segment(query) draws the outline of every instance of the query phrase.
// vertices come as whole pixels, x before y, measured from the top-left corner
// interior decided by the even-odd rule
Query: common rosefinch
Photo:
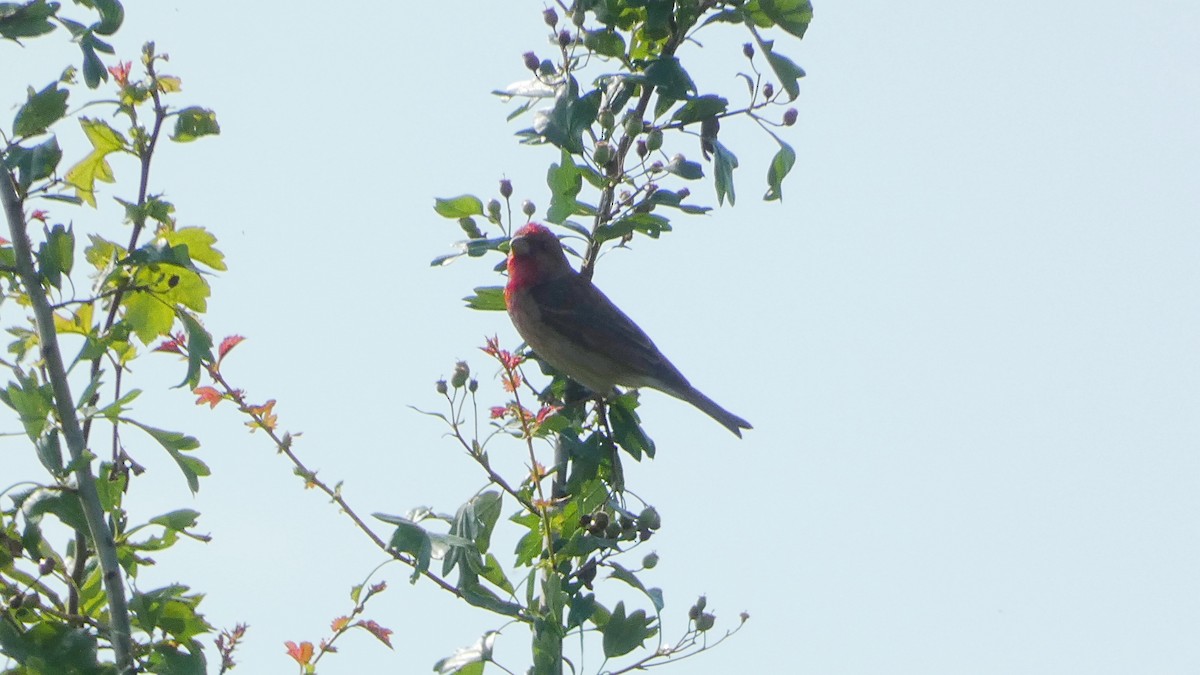
[[[557,238],[544,226],[532,222],[518,231],[512,240],[507,267],[509,279],[504,293],[508,312],[518,332],[539,357],[572,379],[603,396],[612,395],[616,386],[654,388],[690,403],[741,437],[740,429],[751,429],[750,423],[724,409],[692,386],[658,349],[647,335],[588,280],[571,267]]]

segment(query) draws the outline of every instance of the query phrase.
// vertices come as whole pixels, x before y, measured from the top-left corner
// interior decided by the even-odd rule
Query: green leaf
[[[196,526],[200,512],[190,509],[179,509],[152,518],[149,522],[155,524],[160,525],[170,530],[184,532],[188,529]]]
[[[0,3],[0,37],[15,40],[22,37],[34,37],[53,31],[54,26],[48,19],[56,14],[60,5],[56,2],[52,4],[48,3],[44,0],[36,0],[24,4],[8,3]]]
[[[504,295],[504,287],[498,286],[491,286],[489,287],[476,287],[473,295],[463,298],[466,302],[468,307],[478,310],[489,311],[505,311],[507,307]]]
[[[674,113],[671,121],[684,125],[713,117],[726,111],[728,104],[728,99],[715,95],[705,95],[689,100]]]
[[[712,142],[714,150],[714,172],[715,186],[719,205],[723,203],[725,197],[727,196],[731,207],[735,202],[735,196],[732,172],[738,167],[738,161],[735,155],[719,142],[714,139]]]
[[[514,587],[505,574],[503,568],[496,557],[491,553],[487,553],[484,559],[484,565],[480,575],[498,587],[510,594],[514,593]]]
[[[184,325],[187,336],[188,368],[185,378],[177,387],[187,385],[190,390],[198,386],[200,378],[200,372],[204,364],[211,363],[214,359],[212,352],[213,340],[210,334],[203,327],[196,318],[187,312],[181,311],[178,316]]]
[[[107,36],[113,34],[119,29],[123,22],[124,18],[124,11],[122,6],[118,0],[93,0],[94,6],[100,14],[101,20],[93,26],[93,31],[98,34]]]
[[[146,432],[160,444],[176,462],[184,474],[192,493],[197,493],[199,486],[198,481],[199,477],[209,475],[210,471],[204,463],[193,457],[186,456],[181,453],[197,449],[200,445],[199,441],[193,437],[177,432],[163,430],[148,426],[128,418],[120,418],[120,421],[134,425]]]
[[[757,8],[777,25],[789,33],[802,39],[812,19],[813,9],[810,0],[758,0],[747,4],[752,5],[757,4]]]
[[[547,211],[546,218],[550,223],[561,224],[570,216],[575,215],[581,212],[580,205],[576,199],[582,188],[582,174],[568,151],[563,148],[559,164],[551,164],[547,172],[547,184],[552,194],[551,203]]]
[[[484,663],[492,659],[494,641],[499,633],[495,631],[488,631],[474,644],[469,647],[458,649],[452,656],[441,659],[434,664],[433,670],[439,675],[480,675],[483,671]]]
[[[125,308],[125,320],[134,333],[144,344],[148,345],[157,338],[169,334],[174,323],[175,313],[172,307],[152,293],[145,291],[136,291],[126,294],[122,300],[122,304]]]
[[[534,127],[517,133],[527,139],[527,143],[550,143],[573,154],[581,154],[584,150],[582,138],[584,133],[595,121],[601,103],[602,93],[597,89],[590,91],[582,97],[578,96],[579,86],[575,77],[569,77],[565,86],[559,87],[553,108],[548,111],[540,111],[535,114]]]
[[[193,106],[181,110],[177,115],[174,131],[171,139],[177,142],[189,142],[208,135],[217,135],[221,132],[214,110]]]
[[[102,61],[96,53],[98,43],[91,31],[85,30],[78,38],[83,57],[83,70],[85,83],[89,88],[94,89],[98,87],[101,81],[107,81],[108,74]]]
[[[47,239],[41,244],[36,255],[40,276],[56,288],[62,288],[62,275],[69,275],[73,266],[75,237],[72,230],[59,224],[45,230]]]
[[[638,610],[627,616],[623,600],[617,604],[603,627],[603,650],[606,658],[613,658],[624,655],[641,646],[645,641],[656,633],[657,629],[650,626],[654,619],[647,617],[645,610]]]
[[[665,166],[665,170],[669,173],[676,175],[686,180],[696,180],[704,177],[703,167],[697,162],[687,160],[678,156]]]
[[[774,157],[768,169],[767,180],[769,187],[763,198],[767,201],[782,200],[782,181],[793,168],[796,158],[794,150],[787,144],[780,140],[780,148]]]
[[[66,114],[69,91],[58,87],[58,82],[52,82],[36,94],[30,87],[27,101],[17,112],[13,125],[13,132],[15,137],[33,136],[43,133],[54,123]]]
[[[679,100],[687,99],[691,94],[696,92],[696,86],[686,71],[680,64],[679,58],[673,57],[661,57],[649,64],[645,70],[646,82],[657,88],[662,96],[670,99]]]
[[[488,491],[478,495],[471,500],[474,507],[475,516],[478,520],[479,527],[474,539],[480,554],[487,554],[492,533],[501,513],[503,499],[499,491]]]
[[[42,436],[36,443],[37,456],[45,468],[56,478],[60,477],[64,474],[63,457],[60,439],[57,429],[51,429],[49,433]]]
[[[205,675],[207,671],[204,653],[198,649],[193,652],[184,651],[173,645],[166,642],[161,642],[154,645],[150,657],[148,672],[160,675]]]
[[[226,270],[223,253],[213,247],[217,237],[203,227],[184,227],[164,233],[163,237],[172,248],[181,245],[186,245],[187,256],[190,260],[203,264],[215,270],[222,271]]]
[[[591,31],[586,32],[584,38],[584,46],[600,55],[616,58],[624,58],[626,51],[626,43],[623,36],[610,28]]]
[[[789,101],[797,98],[799,94],[799,87],[798,80],[805,76],[805,71],[787,57],[773,52],[773,41],[762,41],[765,55],[772,69],[780,80],[781,87],[789,94]]]
[[[4,160],[4,165],[18,172],[18,184],[22,190],[27,190],[34,181],[44,179],[52,176],[62,158],[62,151],[56,138],[52,137],[40,144],[29,148],[16,145],[12,146]]]
[[[572,596],[569,603],[570,607],[567,619],[567,627],[568,631],[581,625],[592,617],[597,608],[598,604],[595,599],[595,595],[590,592],[585,594],[576,594]]]
[[[103,121],[81,118],[80,123],[93,148],[90,154],[70,169],[65,176],[65,181],[76,189],[76,195],[92,206],[96,206],[95,193],[95,181],[109,182],[114,182],[114,176],[110,167],[106,160],[107,155],[119,151],[128,151],[128,144],[124,137]]]
[[[18,375],[19,383],[11,383],[0,395],[0,399],[17,412],[29,438],[33,440],[40,438],[47,428],[49,415],[54,406],[50,385],[39,386],[34,380]]]
[[[655,455],[656,447],[653,441],[645,434],[640,425],[640,421],[635,411],[638,404],[636,393],[627,393],[618,397],[611,402],[608,411],[614,437],[619,446],[640,462],[643,452],[652,459]]]
[[[456,219],[484,214],[484,206],[480,199],[472,195],[463,195],[452,198],[436,198],[434,208],[437,213],[443,217]]]
[[[47,513],[53,515],[65,525],[81,533],[88,535],[89,531],[87,523],[79,497],[75,493],[61,492],[54,492],[44,489],[38,489],[27,499],[23,503],[21,507],[26,519],[37,522]]]
[[[664,606],[663,598],[661,589],[655,588],[647,589],[637,577],[634,573],[628,570],[616,562],[610,561],[606,564],[613,570],[609,577],[620,580],[645,594],[653,603],[657,611],[661,612]]]
[[[97,639],[84,629],[73,628],[65,623],[42,620],[26,629],[22,625],[6,617],[5,621],[0,622],[0,651],[19,665],[16,669],[4,671],[16,675],[116,675],[117,669],[110,664],[102,665],[97,661]]]
[[[661,205],[679,209],[687,213],[700,214],[710,211],[712,207],[707,207],[682,203],[683,197],[680,193],[666,189],[660,188],[653,193],[648,201],[652,204],[657,205]]]
[[[512,617],[521,617],[523,608],[518,604],[503,600],[490,590],[479,584],[475,577],[465,575],[458,586],[463,598],[471,605],[483,608],[496,613]]]
[[[428,570],[432,556],[433,546],[429,533],[422,527],[409,519],[377,513],[375,517],[396,526],[389,544],[389,548],[412,555],[417,563],[410,578],[410,582],[414,583]]]

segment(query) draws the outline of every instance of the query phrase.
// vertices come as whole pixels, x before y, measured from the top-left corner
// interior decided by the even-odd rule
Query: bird
[[[572,268],[558,239],[549,229],[538,223],[528,223],[511,237],[507,265],[508,279],[504,294],[508,314],[518,333],[536,355],[562,373],[603,397],[614,395],[617,386],[633,388],[650,387],[692,404],[741,438],[743,429],[753,428],[746,420],[726,410],[695,388],[679,370],[666,358],[642,329],[613,303],[587,278]]]

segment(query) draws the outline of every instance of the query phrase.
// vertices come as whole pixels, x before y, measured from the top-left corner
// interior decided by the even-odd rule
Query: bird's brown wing
[[[652,379],[671,389],[691,387],[682,375],[661,353],[649,337],[627,316],[590,282],[577,274],[538,284],[529,290],[539,306],[544,324],[578,346],[623,366],[634,377]],[[642,382],[618,382],[628,385]]]

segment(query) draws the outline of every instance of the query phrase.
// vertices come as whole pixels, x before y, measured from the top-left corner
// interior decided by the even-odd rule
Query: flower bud
[[[643,568],[648,569],[652,569],[657,566],[659,559],[658,553],[652,552],[644,557],[643,562]]]
[[[446,380],[441,379],[436,382],[435,387],[438,394],[444,395],[448,393],[448,388]]]
[[[654,507],[646,507],[638,516],[637,522],[639,527],[651,530],[658,530],[661,526],[661,517]]]
[[[678,196],[681,200],[691,195],[690,194],[690,190],[686,187],[684,187],[677,191]]]
[[[789,108],[784,114],[783,119],[783,123],[787,126],[791,126],[795,124],[797,120],[798,114],[798,110],[795,108]]]
[[[695,604],[696,611],[702,611],[706,608],[707,602],[706,596],[700,596]]]
[[[44,558],[39,564],[39,574],[43,576],[51,574],[55,569],[55,561],[51,558]]]
[[[477,380],[473,378],[468,382],[468,388],[469,392],[474,393],[477,391],[479,384]]]
[[[663,141],[663,134],[662,130],[658,128],[651,129],[646,137],[647,146],[650,151],[656,151],[661,148]]]
[[[772,98],[774,94],[773,83],[768,82],[763,85],[763,96],[768,100]]]
[[[597,119],[603,129],[607,131],[613,129],[615,125],[615,115],[609,110],[602,110],[599,114]]]
[[[636,143],[636,152],[640,158],[645,158],[649,152],[648,147],[646,141],[642,139],[638,139]]]
[[[586,20],[586,13],[577,2],[575,11],[572,14],[572,22],[575,26],[579,27],[583,26]]]
[[[547,26],[553,27],[557,25],[559,18],[556,12],[553,8],[547,8],[543,13],[543,18]]]
[[[548,59],[543,59],[538,67],[538,73],[544,76],[551,76],[554,74],[555,70],[554,64]]]
[[[536,211],[536,207],[534,203],[530,200],[527,199],[522,202],[522,213],[528,217],[531,217]]]
[[[745,43],[743,46],[743,53],[746,58],[752,59],[755,53],[753,45],[750,43]]]
[[[530,70],[536,72],[540,65],[540,61],[534,52],[530,51],[523,54],[523,59],[525,67]]]
[[[624,130],[626,135],[631,136],[637,136],[643,132],[645,125],[642,119],[631,116],[624,121]]]
[[[468,237],[477,239],[483,237],[482,233],[479,229],[473,217],[463,217],[459,219],[460,227]]]
[[[462,388],[466,384],[470,374],[470,370],[468,364],[464,361],[458,361],[456,365],[450,381],[451,386],[456,389]]]
[[[593,156],[594,161],[601,167],[605,166],[614,158],[614,152],[612,147],[608,142],[600,141],[596,145]]]
[[[650,169],[651,172],[661,172],[664,167],[663,163],[660,161],[656,161],[651,164]]]
[[[750,617],[750,615],[746,612],[744,611],[739,614],[740,619],[743,623],[747,621]]]
[[[490,217],[497,220],[501,214],[501,205],[499,201],[493,198],[488,201],[487,206],[487,212]]]
[[[702,613],[696,621],[696,629],[700,632],[704,632],[712,628],[715,623],[715,616],[710,613]]]
[[[572,34],[568,31],[564,29],[558,33],[557,40],[560,47],[566,47],[572,43]]]
[[[501,179],[499,189],[501,196],[507,199],[513,194],[513,189],[511,181],[508,179]]]
[[[601,511],[593,515],[590,530],[593,534],[597,534],[606,530],[610,523],[609,515],[605,511]]]

